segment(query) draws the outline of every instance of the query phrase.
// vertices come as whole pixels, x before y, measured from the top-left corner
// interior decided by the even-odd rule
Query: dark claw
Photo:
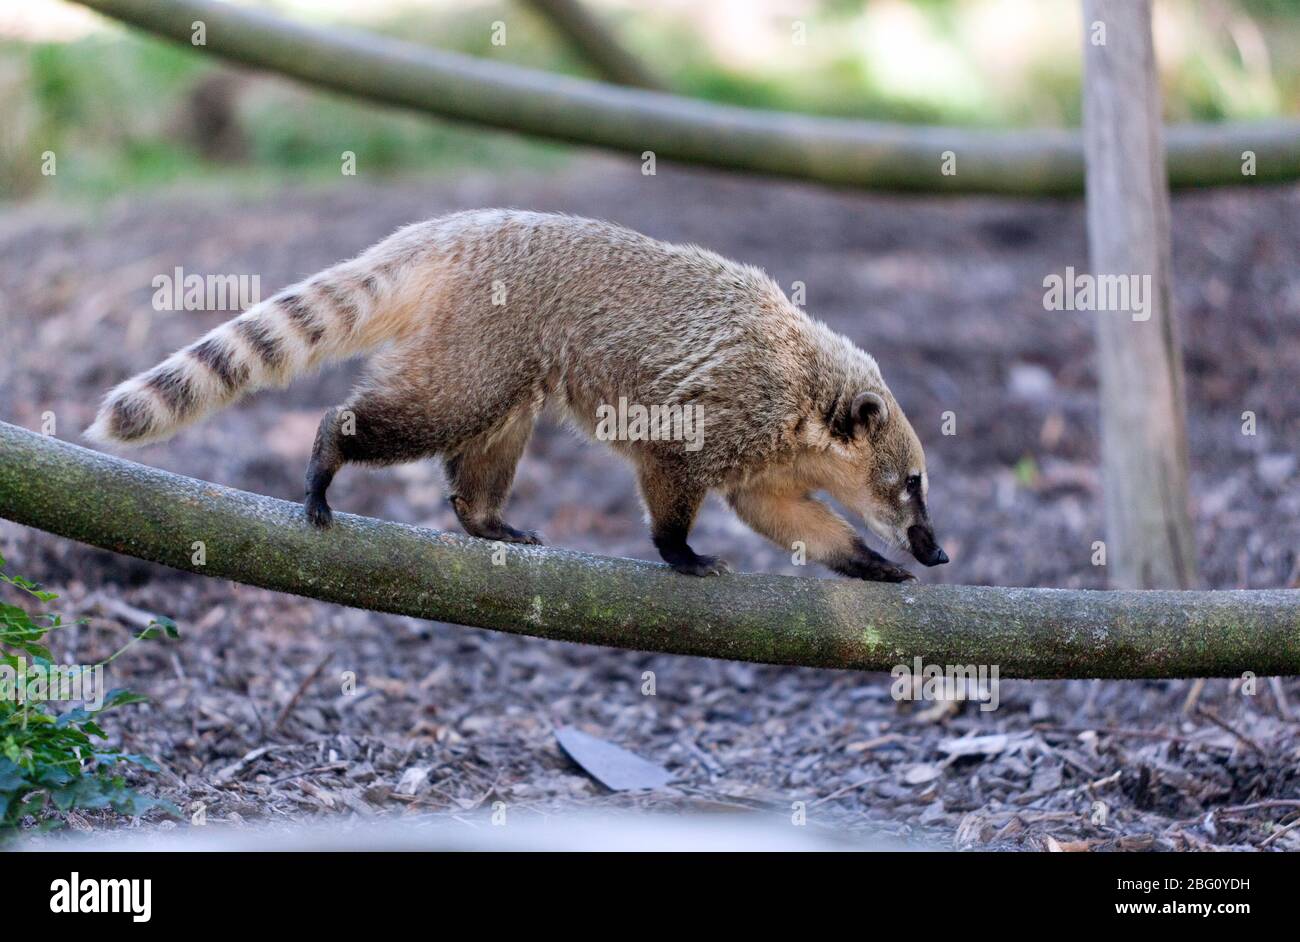
[[[884,573],[879,581],[896,582],[916,581],[916,576],[907,570],[896,566],[890,566],[885,569]]]
[[[707,556],[697,555],[692,559],[682,560],[671,564],[673,569],[678,573],[701,577],[729,574],[733,571],[727,562],[715,556]]]
[[[542,545],[543,541],[539,533],[535,531],[526,531],[520,530],[499,522],[485,525],[466,526],[466,532],[473,536],[492,541],[529,545]]]
[[[309,497],[305,503],[304,508],[307,519],[313,526],[322,529],[329,528],[332,524],[332,511],[324,499]]]
[[[859,541],[854,548],[853,555],[844,560],[830,563],[831,567],[842,574],[854,578],[870,581],[896,583],[915,580],[915,576],[907,570],[894,564]]]
[[[537,531],[524,531],[502,524],[501,529],[502,535],[496,537],[499,541],[529,545],[543,545],[543,539]]]

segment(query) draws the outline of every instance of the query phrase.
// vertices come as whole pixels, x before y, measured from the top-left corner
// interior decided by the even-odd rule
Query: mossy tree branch
[[[1098,591],[877,584],[750,574],[701,579],[678,575],[663,565],[538,547],[504,547],[504,565],[494,565],[492,542],[337,513],[333,529],[319,532],[306,524],[298,505],[160,471],[0,423],[0,517],[109,550],[184,570],[350,606],[488,628],[536,637],[641,650],[790,665],[886,671],[919,655],[928,663],[998,665],[1001,677],[1166,677],[1294,674],[1300,672],[1300,591]],[[205,564],[193,563],[195,541],[204,543]]]
[[[299,25],[283,18],[209,0],[74,0],[114,18],[189,46],[195,21],[205,26],[204,51],[352,95],[458,120],[551,139],[608,148],[637,157],[650,150],[660,158],[850,186],[931,192],[1045,194],[1082,192],[1084,180],[1083,149],[1078,131],[1034,130],[999,132],[875,123],[748,109],[555,75],[374,36]],[[1169,183],[1173,187],[1255,183],[1300,178],[1300,121],[1278,121],[1172,126],[1166,132]],[[1244,151],[1256,154],[1256,175],[1242,174]],[[947,151],[954,153],[956,173],[940,172]]]

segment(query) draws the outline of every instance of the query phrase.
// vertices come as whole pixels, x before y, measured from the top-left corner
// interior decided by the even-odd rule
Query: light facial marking
[[[893,545],[898,548],[904,549],[908,546],[901,529],[885,522],[869,510],[865,510],[862,515],[870,530],[882,540]]]

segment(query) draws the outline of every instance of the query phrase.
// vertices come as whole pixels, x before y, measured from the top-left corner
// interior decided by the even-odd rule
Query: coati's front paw
[[[722,575],[732,573],[732,568],[726,561],[714,556],[697,555],[692,558],[673,561],[670,565],[678,573],[700,577]]]
[[[529,545],[543,545],[542,537],[535,531],[527,531],[519,530],[501,522],[496,522],[482,525],[466,526],[466,532],[473,536],[492,541]]]
[[[329,506],[323,498],[313,497],[307,497],[304,506],[305,515],[310,524],[318,528],[323,529],[330,527],[332,523],[332,512]]]
[[[669,532],[669,533],[658,532],[653,535],[653,542],[662,559],[678,573],[694,576],[713,576],[732,573],[731,566],[719,557],[696,554],[686,543],[682,533]]]
[[[494,538],[504,542],[531,545],[543,545],[543,539],[537,531],[525,531],[501,524],[500,535]]]
[[[866,580],[893,583],[899,583],[909,581],[915,581],[916,577],[908,570],[890,563],[886,563],[873,568],[868,575],[858,577]]]
[[[907,570],[894,564],[879,554],[863,546],[855,555],[845,560],[832,562],[832,568],[844,575],[861,580],[894,583],[915,580],[915,576]]]

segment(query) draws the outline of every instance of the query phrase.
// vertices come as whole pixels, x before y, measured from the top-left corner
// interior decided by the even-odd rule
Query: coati
[[[459,212],[404,228],[361,254],[280,292],[108,393],[87,436],[98,441],[135,444],[160,440],[255,389],[280,385],[327,362],[375,350],[359,386],[321,421],[306,476],[305,517],[319,528],[332,523],[326,492],[339,467],[350,462],[382,465],[442,455],[449,480],[452,506],[466,533],[491,540],[538,544],[538,535],[507,525],[501,512],[536,416],[546,403],[559,404],[579,428],[591,432],[602,407],[630,403],[699,417],[691,442],[670,434],[628,435],[611,443],[635,466],[655,545],[664,560],[679,572],[702,577],[730,571],[725,561],[693,551],[686,539],[705,496],[715,490],[758,533],[852,578],[897,582],[914,577],[867,546],[850,524],[813,494],[822,491],[861,516],[879,537],[931,567],[948,561],[929,522],[925,457],[918,437],[884,382],[873,358],[793,305],[765,273],[692,245],[667,244],[610,223],[563,215],[505,210]]]

